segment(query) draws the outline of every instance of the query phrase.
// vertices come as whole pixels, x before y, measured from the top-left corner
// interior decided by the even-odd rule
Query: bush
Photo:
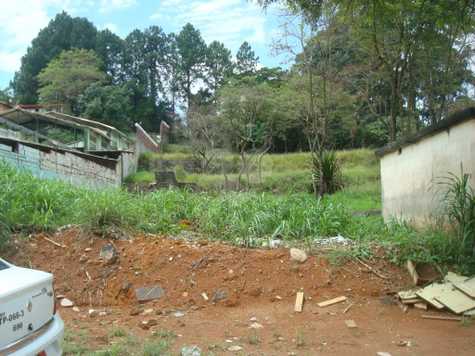
[[[312,177],[314,184],[314,186],[320,196],[327,194],[331,194],[339,190],[343,187],[341,168],[335,152],[326,150],[318,153],[312,159]]]

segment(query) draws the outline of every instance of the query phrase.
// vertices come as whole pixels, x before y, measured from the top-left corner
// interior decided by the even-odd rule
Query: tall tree
[[[107,29],[98,32],[96,39],[95,51],[102,61],[102,69],[109,77],[112,83],[117,84],[123,83],[125,79],[124,66],[124,58],[125,44],[124,40]]]
[[[218,89],[223,83],[225,78],[232,73],[233,66],[231,58],[231,52],[221,43],[217,41],[212,41],[209,45],[207,49],[206,58],[206,65],[208,72],[207,71],[206,81],[210,88],[212,93],[216,93]]]
[[[249,43],[246,41],[241,44],[236,55],[236,67],[238,74],[248,75],[254,73],[257,68],[258,60],[259,62],[259,57],[255,55],[255,53],[252,49]]]
[[[38,91],[38,95],[41,101],[47,103],[60,103],[66,105],[66,111],[77,112],[76,104],[79,96],[92,84],[105,80],[105,74],[100,71],[101,64],[100,60],[92,50],[78,49],[74,49],[69,51],[63,51],[57,58],[52,60],[38,75],[38,81],[41,87]]]
[[[192,87],[199,79],[203,79],[204,75],[204,66],[206,58],[206,45],[200,34],[199,30],[195,29],[189,22],[182,29],[176,38],[178,51],[180,56],[180,70],[181,78],[180,82],[181,88],[185,96],[187,105],[187,110],[190,110],[192,103]]]
[[[86,19],[77,17],[73,18],[65,12],[57,14],[55,18],[51,20],[47,27],[41,30],[28,49],[26,54],[22,57],[20,70],[16,72],[12,83],[17,101],[20,103],[36,103],[38,99],[37,92],[38,87],[37,76],[44,67],[54,58],[64,50],[68,50],[73,48],[94,49],[96,44],[96,39],[97,31],[93,24]]]

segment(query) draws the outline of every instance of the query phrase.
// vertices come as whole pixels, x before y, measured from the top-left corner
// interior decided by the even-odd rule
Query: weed
[[[248,343],[251,345],[257,345],[261,343],[261,341],[259,335],[258,336],[257,332],[254,332],[248,336]]]
[[[296,346],[300,348],[300,347],[304,347],[306,345],[305,336],[303,331],[299,329],[296,334],[296,339],[295,337],[296,342]]]
[[[123,329],[119,328],[113,328],[109,334],[109,337],[117,337],[119,338],[124,337],[128,334]]]

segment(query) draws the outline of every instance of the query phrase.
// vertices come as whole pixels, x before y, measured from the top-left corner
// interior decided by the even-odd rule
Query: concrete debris
[[[426,310],[429,305],[439,310],[446,309],[456,314],[463,314],[469,316],[475,314],[475,298],[470,294],[471,290],[467,286],[471,285],[473,279],[450,272],[448,272],[443,281],[432,283],[423,288],[398,292],[399,301],[404,304],[413,304],[415,308]],[[407,267],[410,272],[412,271],[417,274],[412,262],[408,261]],[[411,275],[415,284],[416,280],[412,272]],[[452,320],[445,317],[443,320]]]
[[[70,300],[66,298],[62,298],[60,302],[61,307],[66,308],[73,307],[74,305],[74,303]]]
[[[321,247],[327,247],[345,246],[349,246],[353,244],[353,240],[344,237],[340,235],[337,235],[337,236],[325,238],[319,238],[314,240],[314,244]]]
[[[255,322],[253,322],[249,327],[249,328],[254,329],[262,329],[263,327],[263,325],[259,323]]]
[[[206,301],[210,300],[209,299],[209,298],[205,292],[201,293],[202,298]]]
[[[393,356],[388,352],[377,352],[377,356]]]
[[[357,328],[357,325],[354,320],[345,320],[345,323],[348,328]]]
[[[243,350],[243,348],[242,347],[237,345],[232,345],[234,346],[230,346],[227,350],[231,352],[238,352]]]
[[[88,312],[89,317],[93,318],[99,315],[99,312],[97,310],[93,309],[89,309]]]
[[[177,318],[184,317],[185,315],[186,314],[180,311],[176,311],[176,312],[172,314]]]
[[[211,301],[214,303],[216,303],[223,300],[227,299],[228,295],[228,293],[224,290],[219,289],[217,290],[216,290],[213,296]]]
[[[106,264],[112,264],[116,262],[118,258],[118,253],[116,249],[113,244],[109,243],[108,243],[101,248],[100,253],[100,258],[102,258]]]
[[[290,251],[291,262],[292,261],[302,263],[306,261],[308,257],[306,252],[300,249],[295,248],[291,248]]]
[[[182,347],[180,355],[183,356],[201,356],[201,350],[197,345],[194,345],[190,346],[186,346]]]
[[[75,306],[71,309],[75,312],[80,312],[80,309],[77,307]]]
[[[135,291],[136,297],[139,302],[146,302],[151,300],[158,299],[163,296],[165,292],[160,286],[156,285],[155,286],[147,287],[141,287],[136,289]]]

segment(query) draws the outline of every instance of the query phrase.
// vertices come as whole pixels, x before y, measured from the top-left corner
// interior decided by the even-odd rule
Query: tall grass
[[[453,242],[457,246],[459,258],[463,258],[467,256],[472,258],[475,257],[475,192],[470,185],[470,175],[464,172],[462,167],[460,177],[452,173],[441,182],[445,188],[444,200],[445,202],[447,215],[457,233],[457,239]]]
[[[415,260],[442,263],[454,263],[454,252],[445,235],[440,232],[421,232],[400,224],[385,225],[380,216],[363,217],[354,215],[344,198],[345,191],[317,200],[309,193],[299,193],[279,195],[254,192],[241,193],[233,192],[223,194],[197,193],[181,190],[162,190],[146,194],[133,194],[121,189],[109,189],[98,191],[75,187],[60,182],[40,180],[25,172],[20,172],[0,162],[0,224],[6,236],[10,231],[28,232],[42,230],[51,230],[67,224],[77,224],[86,229],[106,232],[110,227],[152,233],[175,234],[183,229],[190,228],[212,239],[250,246],[259,246],[269,239],[278,236],[285,240],[300,243],[309,243],[318,238],[340,234],[359,242],[359,246],[368,246],[374,243],[386,246],[395,260],[400,261],[410,258]],[[184,220],[189,220],[191,224],[182,224]]]

